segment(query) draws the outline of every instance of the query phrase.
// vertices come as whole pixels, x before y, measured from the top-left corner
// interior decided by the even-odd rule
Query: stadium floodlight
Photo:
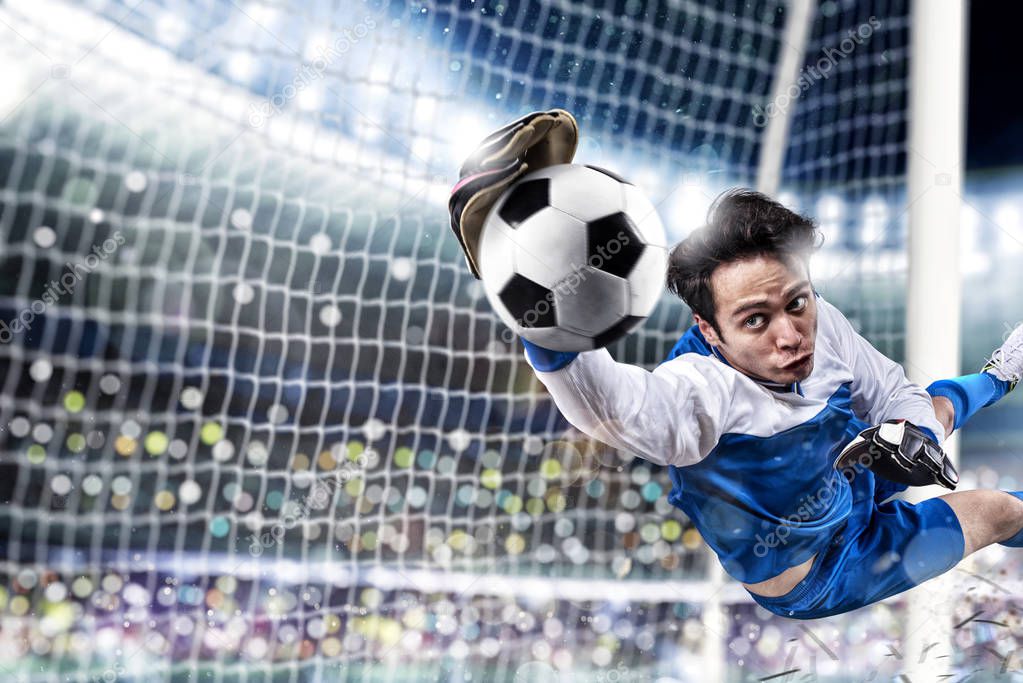
[[[657,172],[640,161],[631,163],[625,162],[616,163],[610,160],[609,166],[621,170],[616,172],[627,175],[629,181],[641,189],[647,197],[654,201],[660,200],[664,196],[667,183],[671,181],[664,178],[663,174]]]
[[[305,40],[302,52],[303,57],[307,62],[312,63],[315,59],[323,57],[330,49],[333,43],[333,39],[330,33],[323,31],[315,33]]]
[[[477,112],[456,114],[452,125],[446,132],[448,142],[447,151],[454,164],[461,163],[491,131],[492,127]]]
[[[438,108],[438,99],[434,97],[424,96],[420,96],[415,99],[413,112],[416,120],[428,124],[432,124]]]
[[[412,143],[411,148],[411,153],[416,161],[425,161],[430,159],[434,146],[434,142],[428,138],[424,137],[416,137]]]
[[[189,35],[190,28],[185,20],[176,14],[168,11],[169,12],[162,12],[156,20],[156,26],[155,35],[161,44],[169,48],[174,49],[178,47]]]
[[[778,201],[784,206],[796,212],[800,212],[799,202],[799,198],[795,193],[784,191],[778,193]]]
[[[314,84],[310,84],[303,87],[296,93],[295,100],[297,107],[305,111],[315,112],[320,110],[325,102],[324,89]]]
[[[248,54],[240,52],[234,54],[228,59],[227,68],[227,72],[234,80],[242,82],[247,81],[252,78],[256,70],[256,64],[254,58]]]
[[[273,30],[275,23],[280,16],[280,12],[276,8],[258,0],[246,4],[244,11],[245,18],[261,30],[269,32]]]
[[[695,229],[705,224],[708,210],[715,196],[714,192],[703,183],[697,182],[684,182],[674,190],[670,205],[672,209],[664,216],[666,223],[666,227],[675,241],[682,239]]]

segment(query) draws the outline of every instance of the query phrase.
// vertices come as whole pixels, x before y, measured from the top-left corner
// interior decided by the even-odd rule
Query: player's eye
[[[750,329],[755,329],[761,327],[766,317],[761,314],[752,315],[745,319],[744,326]]]
[[[805,309],[807,305],[808,301],[808,297],[804,295],[800,295],[791,301],[788,307],[788,311],[801,311]]]

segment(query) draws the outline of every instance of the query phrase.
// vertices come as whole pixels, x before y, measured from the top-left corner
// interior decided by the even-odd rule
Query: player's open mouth
[[[786,370],[794,370],[798,369],[803,366],[811,360],[813,356],[812,352],[805,355],[786,365],[781,369]]]

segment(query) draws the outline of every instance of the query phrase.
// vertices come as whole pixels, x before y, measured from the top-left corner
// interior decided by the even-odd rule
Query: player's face
[[[707,321],[697,318],[700,329],[709,342],[716,347],[732,366],[748,375],[786,384],[803,380],[812,373],[817,323],[817,308],[805,266],[798,262],[787,264],[771,256],[758,256],[718,266],[711,277],[711,287],[715,300],[717,322],[721,330],[720,336]]]

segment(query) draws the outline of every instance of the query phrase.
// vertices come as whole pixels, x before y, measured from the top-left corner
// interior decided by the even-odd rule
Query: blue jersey
[[[817,296],[818,324],[813,372],[801,383],[785,386],[759,381],[734,369],[710,347],[694,326],[674,346],[668,359],[651,372],[637,366],[614,362],[606,348],[582,353],[565,366],[550,372],[533,369],[569,422],[585,434],[668,468],[673,487],[667,499],[687,514],[733,578],[746,583],[762,582],[798,565],[824,549],[849,516],[853,504],[850,484],[832,465],[840,451],[860,430],[888,419],[904,418],[944,438],[943,428],[935,416],[931,399],[924,389],[908,381],[901,367],[873,348],[832,305]]]

